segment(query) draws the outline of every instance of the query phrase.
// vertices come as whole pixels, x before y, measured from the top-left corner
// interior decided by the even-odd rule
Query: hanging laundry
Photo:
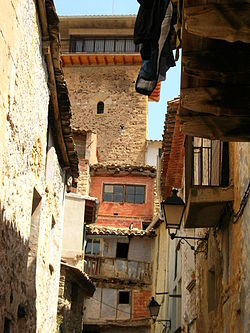
[[[156,86],[158,81],[164,81],[166,77],[166,73],[169,68],[175,66],[175,63],[170,40],[173,10],[172,4],[170,0],[138,0],[140,6],[136,20],[134,32],[134,38],[135,44],[141,44],[141,51],[142,64],[136,83],[136,91],[142,94],[150,96]]]
[[[183,0],[179,0],[177,4],[177,22],[175,26],[176,36],[176,50],[175,61],[178,61],[179,57],[179,51],[181,47],[182,33],[182,17],[184,2]]]

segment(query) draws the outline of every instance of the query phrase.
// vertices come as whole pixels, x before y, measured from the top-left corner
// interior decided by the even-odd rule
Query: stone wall
[[[89,195],[90,183],[90,172],[89,161],[84,159],[80,159],[82,160],[79,160],[79,175],[77,187],[77,193],[79,193],[83,195]]]
[[[212,332],[216,333],[225,332],[247,332],[250,330],[249,321],[250,304],[248,295],[249,293],[249,269],[250,265],[249,252],[249,227],[250,211],[249,198],[242,215],[236,223],[230,210],[228,212],[220,222],[219,227],[215,230],[210,230],[207,256],[201,253],[197,258],[197,273],[198,277],[197,294],[197,332]],[[234,201],[233,205],[234,213],[238,211],[240,204],[248,185],[250,177],[250,143],[230,143],[230,172],[231,182],[234,186]]]
[[[65,78],[68,86],[72,106],[73,120],[72,124],[76,128],[97,132],[97,144],[98,162],[105,164],[110,164],[114,163],[136,165],[144,165],[147,133],[147,97],[136,93],[134,87],[136,78],[139,70],[138,66],[118,66],[78,66],[64,67]],[[97,114],[97,103],[101,101],[104,103],[104,114]]]
[[[56,316],[60,263],[64,190],[64,174],[60,168],[52,139],[47,147],[47,137],[49,94],[47,82],[47,72],[41,48],[42,44],[37,13],[34,1],[30,0],[20,1],[14,0],[1,2],[0,7],[0,140],[1,147],[0,156],[0,203],[1,207],[0,218],[0,255],[1,259],[0,282],[0,331],[3,332],[4,328],[13,332],[55,332]]]
[[[60,285],[58,301],[58,311],[59,311],[57,320],[59,328],[60,326],[60,332],[64,333],[71,332],[78,333],[82,333],[83,321],[82,315],[83,311],[83,305],[85,296],[84,292],[76,282],[73,276],[67,271],[63,268],[61,268]]]

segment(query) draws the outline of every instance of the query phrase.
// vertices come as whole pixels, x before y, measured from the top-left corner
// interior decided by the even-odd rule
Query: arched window
[[[97,114],[103,114],[104,112],[104,104],[101,100],[99,103],[98,101],[97,108]]]

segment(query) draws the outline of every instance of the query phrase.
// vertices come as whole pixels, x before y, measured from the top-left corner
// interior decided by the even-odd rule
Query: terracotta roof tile
[[[142,236],[140,237],[146,236],[151,237],[155,236],[154,231],[148,231],[142,230],[135,228],[134,229],[124,228],[105,227],[98,225],[90,225],[86,226],[87,235],[95,235],[122,236]]]
[[[83,286],[88,292],[87,291],[88,296],[92,296],[95,291],[95,286],[92,281],[88,275],[88,274],[76,267],[63,262],[61,262],[61,266],[66,270],[68,270],[74,274],[80,279],[81,283]]]

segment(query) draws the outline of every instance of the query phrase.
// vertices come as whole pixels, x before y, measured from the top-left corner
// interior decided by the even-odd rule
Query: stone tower
[[[147,134],[148,97],[136,93],[134,86],[140,67],[141,60],[138,47],[133,43],[133,28],[135,20],[135,16],[83,16],[81,17],[60,17],[60,27],[63,53],[62,58],[66,80],[68,84],[73,116],[72,126],[78,130],[92,131],[97,133],[97,148],[98,162],[102,164],[116,164],[145,165],[145,153]]]

